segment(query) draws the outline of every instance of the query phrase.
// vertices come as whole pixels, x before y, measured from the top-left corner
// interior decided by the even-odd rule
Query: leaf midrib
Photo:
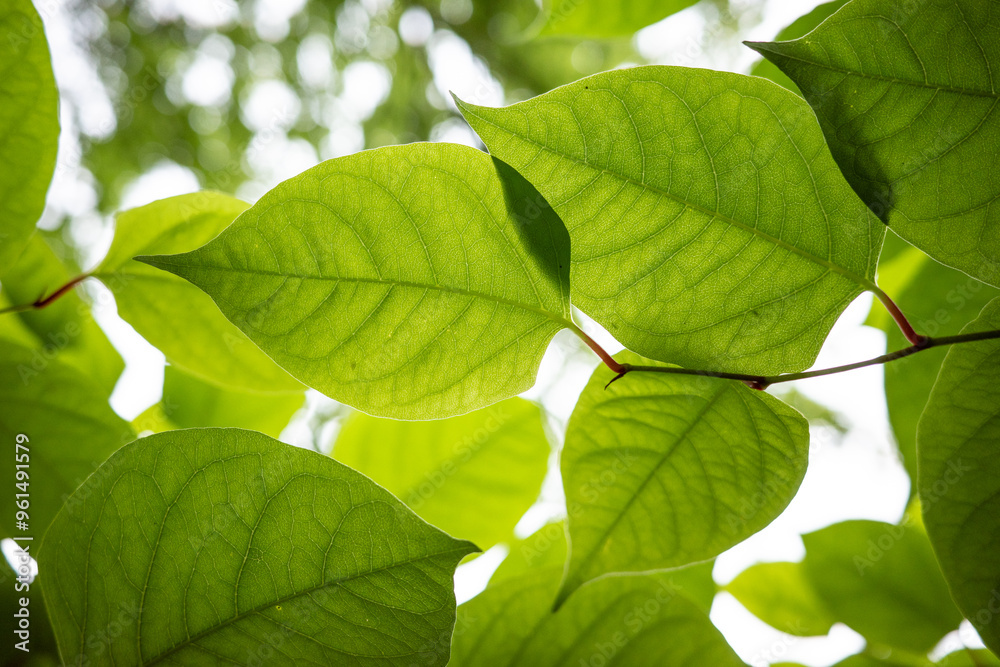
[[[878,290],[874,281],[859,275],[827,259],[822,258],[754,227],[718,212],[687,200],[675,194],[648,183],[644,183],[633,178],[610,170],[564,152],[556,150],[545,144],[507,129],[476,113],[473,106],[463,104],[461,108],[477,118],[499,130],[561,158],[611,176],[643,189],[668,198],[686,207],[733,226],[744,230],[805,259],[824,267],[831,271],[839,274],[860,285],[863,289],[874,292]]]
[[[467,289],[399,280],[376,278],[313,276],[255,269],[238,269],[233,267],[211,266],[197,267],[221,272],[240,273],[285,278],[296,278],[304,281],[309,280],[338,283],[342,282],[351,283],[384,285],[414,289],[430,290],[470,297],[507,305],[538,314],[561,325],[565,328],[576,329],[576,325],[566,316],[560,315],[539,306],[533,306],[516,301]],[[177,257],[176,256],[137,256],[137,260],[157,268],[170,267],[184,269],[191,267],[186,264],[164,261],[164,257]]]
[[[386,566],[331,581],[325,581],[317,585],[268,602],[235,615],[218,624],[193,635],[178,643],[148,661],[141,664],[145,665],[152,665],[185,648],[194,645],[201,639],[268,608],[303,597],[327,587],[338,586],[351,581],[415,563],[454,554],[465,554],[469,551],[461,546],[452,549],[392,563]]]
[[[681,443],[685,441],[703,418],[729,389],[729,385],[721,385],[718,391],[712,396],[706,399],[706,403],[660,457],[649,473],[642,481],[616,516],[585,556],[583,562],[589,567],[595,554],[622,520],[633,504],[644,490],[674,453]],[[559,604],[565,601],[563,589],[556,598]],[[573,583],[567,575],[563,587],[568,582]],[[610,400],[623,398],[619,396]],[[576,585],[573,590],[580,586]],[[581,575],[577,574],[576,579]]]

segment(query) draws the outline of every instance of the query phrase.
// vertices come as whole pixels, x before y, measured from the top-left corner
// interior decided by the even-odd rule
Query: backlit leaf
[[[118,214],[113,243],[106,257],[92,273],[113,291],[120,316],[163,353],[171,363],[208,382],[245,391],[272,393],[301,391],[302,386],[284,372],[222,315],[210,298],[182,279],[132,260],[139,254],[185,252],[199,247],[215,237],[249,206],[241,201],[220,193],[205,191],[162,200]]]
[[[540,409],[534,404],[519,398],[514,398],[462,416],[437,421],[407,422],[376,418],[357,412],[348,418],[335,443],[333,455],[337,460],[366,475],[392,493],[425,520],[452,535],[472,541],[484,550],[510,537],[517,522],[538,497],[551,451],[543,429]]]
[[[100,387],[107,397],[111,394],[124,368],[124,362],[95,321],[89,305],[73,289],[42,309],[0,316],[0,338],[12,339],[39,352],[35,363],[43,363],[53,359],[74,367]],[[10,267],[0,267],[0,278],[3,288],[1,298],[6,300],[6,305],[21,305],[33,302],[41,296],[47,296],[70,281],[73,277],[40,233],[36,233],[28,242],[15,264]]]
[[[642,28],[657,22],[696,3],[698,0],[620,0],[612,5],[595,0],[546,0],[543,6],[544,21],[539,36],[562,35],[601,37],[629,36]]]
[[[116,415],[109,406],[106,393],[76,369],[56,360],[40,362],[35,351],[4,341],[0,346],[0,438],[9,443],[10,463],[5,466],[5,476],[10,492],[0,497],[0,536],[41,535],[68,495],[92,473],[115,451],[135,437],[129,424]],[[15,493],[25,492],[29,492],[28,531],[15,530]],[[15,454],[29,455],[18,462],[26,465],[27,479],[16,479]],[[15,453],[15,439],[19,433],[28,437],[27,452],[20,448]],[[14,482],[28,482],[23,489],[14,489]]]
[[[46,576],[45,594],[64,662],[71,664],[263,664],[444,665],[448,658],[448,638],[456,616],[452,576],[459,559],[476,549],[471,543],[455,540],[426,524],[370,480],[322,455],[288,446],[257,433],[232,429],[195,429],[148,436],[117,452],[68,500],[44,538],[39,566]],[[106,644],[92,639],[115,625],[116,639]]]
[[[920,526],[907,524],[897,525],[874,521],[857,521],[839,523],[803,536],[806,552],[802,566],[810,585],[836,619],[843,622],[873,643],[926,654],[949,632],[957,628],[961,617],[951,600],[927,538]]]
[[[459,103],[464,115],[495,156],[516,168],[544,195],[564,221],[572,239],[573,304],[605,326],[626,347],[644,356],[690,367],[764,374],[799,371],[811,365],[837,316],[864,289],[875,289],[873,278],[884,229],[849,187],[830,155],[812,111],[801,98],[763,79],[722,72],[670,67],[641,67],[598,74],[511,107],[493,109]]]
[[[685,572],[607,578],[584,586],[555,613],[551,611],[557,585],[559,568],[546,567],[503,579],[472,600],[459,607],[451,665],[458,667],[469,665],[554,667],[592,665],[685,667],[691,665],[744,666],[703,611],[684,594],[686,590],[674,582]]]
[[[409,419],[439,418],[469,412],[525,391],[533,384],[542,353],[557,330],[574,326],[569,318],[569,242],[564,227],[533,188],[508,167],[471,148],[447,144],[416,144],[375,150],[327,161],[275,187],[213,242],[188,254],[144,258],[145,262],[183,276],[209,293],[227,317],[296,378],[334,398],[373,415]]]
[[[745,570],[725,587],[741,604],[759,618],[778,630],[797,636],[813,636],[826,635],[836,619],[825,607],[806,577],[800,563],[782,562],[757,564]]]
[[[976,0],[931,0],[906,4],[892,0],[855,0],[807,36],[791,42],[749,44],[795,80],[816,112],[833,153],[848,180],[865,201],[895,232],[943,263],[1000,287],[1000,213],[994,203],[1000,195],[1000,121],[997,73],[1000,69],[1000,2]]]
[[[570,556],[559,602],[586,581],[611,573],[668,569],[710,559],[771,523],[793,497],[806,471],[809,438],[807,422],[800,414],[766,393],[756,392],[737,382],[697,376],[633,373],[604,389],[614,374],[603,365],[596,370],[579,401],[568,424],[561,466],[569,516]],[[638,356],[624,353],[615,357],[622,362],[642,363]]]
[[[30,0],[10,0],[0,5],[0,63],[4,63],[3,74],[0,78],[0,117],[0,268],[12,265],[27,243],[43,210],[50,181],[55,168],[59,134],[58,93],[53,75],[49,51],[42,21]]]
[[[1000,434],[1000,341],[994,340],[954,346],[948,352],[917,429],[918,483],[925,524],[939,562],[958,606],[977,629],[985,644],[1000,656],[1000,457],[997,450]],[[978,319],[966,327],[963,332],[1000,329],[1000,298],[987,305]]]

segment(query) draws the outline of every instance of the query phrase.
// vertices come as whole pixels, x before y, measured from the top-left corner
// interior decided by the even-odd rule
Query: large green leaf
[[[551,611],[560,569],[547,567],[502,580],[488,587],[485,592],[459,607],[451,665],[457,667],[469,665],[553,667],[591,665],[686,667],[690,665],[744,666],[703,611],[683,593],[684,588],[673,581],[673,573],[608,578],[586,585],[555,613]]]
[[[111,410],[105,392],[74,368],[53,359],[38,370],[34,351],[5,341],[0,347],[0,436],[10,449],[10,462],[4,466],[4,478],[9,492],[0,497],[0,536],[23,535],[40,536],[70,493],[117,449],[135,437],[131,427]],[[15,493],[29,493],[28,532],[15,530]],[[16,479],[15,454],[24,454],[23,450],[14,451],[17,434],[27,436],[28,458],[19,462],[28,464],[26,480]],[[15,482],[27,482],[25,489],[14,489]]]
[[[595,37],[627,37],[642,28],[657,22],[696,3],[698,0],[620,0],[612,4],[595,0],[546,0],[540,17],[543,22],[539,36],[564,35]]]
[[[836,619],[845,623],[871,642],[925,654],[960,623],[961,616],[952,602],[926,535],[919,526],[906,524],[896,525],[873,521],[848,521],[802,536],[807,552],[801,566],[811,586]]]
[[[45,593],[63,660],[70,664],[173,664],[182,665],[257,664],[445,665],[455,612],[452,572],[461,558],[476,549],[471,543],[455,540],[426,524],[370,480],[322,455],[291,447],[257,433],[232,429],[196,429],[149,436],[119,451],[71,497],[44,538],[39,566],[46,576]],[[116,639],[106,645],[89,640],[115,627]]]
[[[29,0],[10,0],[0,5],[0,61],[3,65],[0,80],[0,164],[0,268],[12,265],[26,244],[44,207],[48,188],[55,167],[59,132],[58,97],[42,20]]]
[[[491,585],[504,579],[515,578],[529,571],[544,568],[553,568],[559,570],[560,574],[565,562],[568,551],[565,522],[559,521],[546,524],[526,538],[514,541],[509,546],[509,552],[490,578]]]
[[[996,72],[1000,70],[1000,2],[976,0],[934,0],[901,4],[895,0],[855,0],[807,36],[792,42],[750,44],[797,82],[816,112],[833,153],[848,180],[865,201],[894,231],[938,260],[1000,287],[1000,214],[994,203],[1000,195],[1000,182],[994,177],[1000,167],[1000,118]]]
[[[375,150],[327,161],[275,187],[213,242],[193,252],[169,257],[147,257],[144,261],[187,278],[210,294],[228,318],[296,378],[340,401],[379,416],[409,419],[439,418],[469,412],[525,391],[532,385],[545,348],[556,331],[571,326],[569,304],[569,241],[564,227],[535,190],[508,167],[471,148],[447,144],[414,144]]]
[[[473,541],[484,550],[512,536],[515,525],[537,498],[544,479],[551,450],[543,430],[541,412],[537,405],[519,398],[513,398],[482,410],[445,420],[422,422],[402,422],[355,413],[348,419],[335,443],[333,457],[369,477],[395,495],[425,520],[452,535]]]
[[[167,366],[165,370],[162,399],[134,420],[133,424],[139,432],[146,431],[160,432],[180,428],[211,427],[236,427],[260,432],[277,438],[289,423],[293,415],[303,406],[305,398],[303,391],[270,395],[219,387],[205,382],[175,366]]]
[[[828,611],[807,578],[800,563],[775,562],[757,564],[745,570],[725,587],[741,604],[759,618],[778,630],[797,636],[811,636],[826,635],[837,619]]]
[[[851,190],[831,158],[811,109],[801,98],[763,79],[722,72],[670,67],[641,67],[596,75],[511,107],[496,110],[460,103],[464,115],[495,156],[513,166],[538,188],[565,222],[572,240],[573,303],[601,323],[628,348],[647,357],[691,367],[765,374],[798,371],[811,365],[837,316],[863,289],[876,289],[873,278],[884,229]]]
[[[115,296],[119,314],[153,345],[161,350],[171,363],[208,382],[245,391],[272,393],[301,391],[301,385],[285,373],[221,314],[211,299],[184,280],[132,260],[134,256],[142,254],[187,252],[201,246],[215,237],[249,206],[241,201],[219,193],[205,191],[165,199],[118,214],[114,241],[106,257],[92,274],[106,284]]]
[[[807,422],[800,414],[766,393],[753,391],[740,383],[708,377],[635,372],[604,389],[614,374],[602,365],[594,373],[569,420],[561,467],[569,514],[570,557],[559,598],[560,603],[584,582],[608,573],[667,569],[709,559],[768,525],[791,501],[806,471],[809,438]],[[616,358],[623,363],[643,363],[635,354],[623,353]]]
[[[919,491],[926,528],[957,605],[977,629],[988,647],[1000,656],[1000,457],[998,451],[1000,430],[1000,340],[958,345],[949,350],[917,428]],[[1000,329],[1000,298],[986,306],[979,318],[966,328],[965,332]]]
[[[776,35],[775,41],[789,41],[802,37],[810,32],[846,4],[850,0],[834,0],[817,6],[806,14],[801,16],[783,29]],[[751,74],[769,79],[796,93],[800,92],[798,86],[776,66],[767,59],[762,59],[751,70]]]
[[[111,394],[124,367],[124,362],[95,321],[89,305],[72,290],[42,309],[0,316],[0,338],[17,341],[38,351],[33,367],[38,371],[54,358],[76,368],[101,388],[106,396]],[[64,264],[56,255],[40,233],[36,233],[29,241],[15,264],[9,267],[0,267],[0,279],[3,289],[0,299],[6,300],[6,305],[21,305],[33,302],[41,296],[50,294],[70,281],[72,277]]]
[[[999,294],[998,290],[932,260],[919,250],[910,246],[886,265],[880,264],[878,275],[881,284],[887,281],[900,285],[898,289],[893,289],[898,305],[919,333],[933,337],[957,334],[967,323],[976,318],[986,303]],[[885,365],[885,388],[889,417],[904,465],[912,480],[911,493],[916,494],[917,464],[916,439],[917,425],[946,354],[946,348],[933,348],[918,355],[897,360]],[[888,351],[894,351],[910,346],[899,329],[879,304],[874,304],[870,321],[886,331]]]

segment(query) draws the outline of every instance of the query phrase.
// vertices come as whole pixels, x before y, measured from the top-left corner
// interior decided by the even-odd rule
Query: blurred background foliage
[[[633,33],[596,39],[572,35],[540,36],[547,11],[533,0],[257,0],[237,3],[230,0],[76,0],[61,5],[72,46],[78,52],[74,72],[56,71],[62,91],[63,142],[54,191],[74,193],[69,206],[50,205],[42,228],[58,232],[48,240],[69,243],[62,254],[85,265],[100,257],[95,239],[110,232],[110,213],[141,201],[129,201],[129,189],[141,179],[184,176],[195,187],[218,189],[252,202],[273,185],[323,160],[379,146],[430,139],[480,145],[456,111],[448,92],[454,90],[473,103],[500,105],[522,100],[600,70],[665,60],[643,49]],[[704,0],[689,11],[700,13],[701,34],[676,35],[676,45],[711,54],[739,44],[738,34],[761,20],[759,3],[733,0]]]

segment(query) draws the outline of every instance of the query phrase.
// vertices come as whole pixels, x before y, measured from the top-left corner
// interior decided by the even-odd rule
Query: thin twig
[[[936,338],[921,336],[920,342],[909,347],[868,360],[820,370],[766,376],[690,369],[674,367],[621,364],[623,370],[615,371],[616,375],[608,385],[631,372],[653,372],[669,374],[696,375],[742,381],[752,388],[762,390],[774,384],[836,374],[875,365],[883,364],[933,348],[986,340],[1000,339],[1000,330],[996,330]]]

